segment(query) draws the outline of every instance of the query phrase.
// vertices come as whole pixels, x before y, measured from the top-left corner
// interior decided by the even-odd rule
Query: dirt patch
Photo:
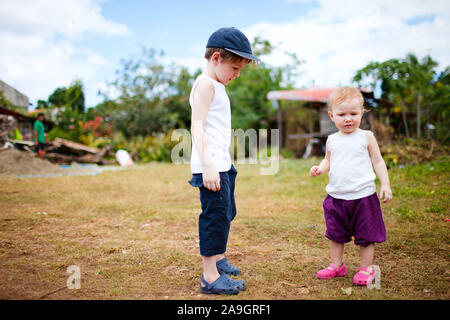
[[[0,152],[0,174],[16,176],[29,175],[57,174],[61,174],[65,173],[65,169],[62,168],[57,165],[53,164],[49,161],[37,158],[32,153],[15,150],[7,150]]]
[[[69,166],[62,167],[47,160],[38,158],[33,154],[28,152],[15,150],[6,150],[0,152],[0,175],[6,175],[20,178],[37,177],[71,176],[82,175],[95,175],[105,170],[118,170],[123,168],[114,166],[104,166],[100,167],[96,164],[79,164],[74,162]]]

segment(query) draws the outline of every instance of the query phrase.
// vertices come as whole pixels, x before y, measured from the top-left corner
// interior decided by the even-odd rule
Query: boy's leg
[[[215,256],[216,260],[216,262],[224,258],[224,255],[222,254],[217,255]]]
[[[339,268],[342,264],[343,261],[342,256],[343,258],[344,243],[339,243],[332,240],[330,240],[330,251],[331,263],[335,265],[335,266]]]
[[[241,280],[240,281],[232,280],[224,274],[220,275],[217,266],[217,259],[226,251],[226,247],[230,224],[229,216],[227,212],[229,205],[226,200],[229,192],[228,187],[227,178],[221,171],[221,188],[220,192],[214,192],[205,188],[203,184],[202,174],[194,174],[193,179],[189,182],[191,185],[200,189],[200,199],[202,211],[199,217],[199,239],[200,255],[202,256],[203,268],[203,274],[201,278],[200,286],[201,292],[209,294],[213,293],[228,294],[235,294],[245,289],[245,282]]]
[[[228,235],[230,226],[230,222],[228,213],[229,201],[226,200],[229,193],[229,182],[224,172],[220,172],[221,180],[221,190],[217,192],[210,191],[201,186],[200,190],[200,194],[203,212],[200,214],[199,221],[200,255],[201,253],[203,264],[203,275],[206,282],[211,283],[218,279],[220,275],[217,268],[217,261],[223,258],[223,254],[226,250]]]
[[[205,280],[209,283],[211,283],[217,280],[220,276],[216,266],[217,259],[216,256],[212,256],[206,257],[207,256],[202,256],[203,264],[203,275]],[[202,287],[203,286],[205,284],[201,283]]]
[[[227,213],[228,220],[231,222],[235,218],[236,214],[236,208],[234,192],[235,192],[235,184],[237,173],[238,173],[233,164],[230,169],[226,174],[227,180],[226,178],[227,184],[227,192],[225,196],[228,204]],[[225,258],[224,254],[220,254],[216,255],[216,258],[218,263],[219,273],[225,272],[227,274],[237,275],[240,274],[240,269],[234,266]]]
[[[210,257],[202,256],[203,266],[203,272],[204,278],[207,282],[211,283],[218,279],[220,275],[217,269],[217,264],[216,266],[217,261],[218,261],[224,258],[223,254],[218,254],[220,255],[208,256]],[[203,282],[201,286],[204,286]]]
[[[227,174],[228,174],[229,186],[229,195],[228,193],[230,204],[231,204],[228,209],[227,215],[230,221],[230,222],[235,218],[236,214],[236,209],[234,193],[235,187],[235,181],[237,173],[237,171],[234,166],[233,164],[230,169]],[[219,254],[217,255],[216,256],[216,261],[223,260],[221,259],[225,258],[224,254]]]

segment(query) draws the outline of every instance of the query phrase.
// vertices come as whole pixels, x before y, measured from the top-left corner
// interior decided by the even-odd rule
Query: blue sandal
[[[216,262],[216,264],[219,274],[223,274],[224,273],[228,275],[233,275],[235,276],[240,274],[241,273],[240,269],[232,265],[227,259],[228,258],[224,258]]]
[[[245,290],[245,282],[242,280],[237,281],[230,278],[224,274],[221,274],[219,278],[212,283],[207,283],[202,274],[201,281],[205,286],[199,285],[201,292],[207,294],[236,294],[240,291]]]

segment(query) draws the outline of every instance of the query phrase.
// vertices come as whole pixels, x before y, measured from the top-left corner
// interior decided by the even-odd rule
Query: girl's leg
[[[211,283],[218,279],[220,276],[219,272],[218,272],[216,264],[217,260],[217,256],[213,255],[215,256],[202,256],[203,264],[203,276],[206,282]],[[205,284],[201,283],[202,287],[203,286]]]
[[[375,247],[374,242],[366,247],[360,246],[360,252],[361,260],[360,267],[363,268],[367,268],[373,264],[374,251]]]
[[[331,261],[335,266],[339,268],[342,264],[343,260],[342,261],[344,247],[344,243],[340,243],[330,240],[330,251]]]

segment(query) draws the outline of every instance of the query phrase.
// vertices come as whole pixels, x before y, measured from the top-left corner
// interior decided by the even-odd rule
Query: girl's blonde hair
[[[364,100],[363,96],[358,88],[348,87],[350,86],[344,86],[333,91],[328,98],[327,103],[329,112],[330,111],[332,110],[332,106],[338,105],[345,101],[346,100],[355,99],[355,98],[359,100],[362,108],[364,109]]]

